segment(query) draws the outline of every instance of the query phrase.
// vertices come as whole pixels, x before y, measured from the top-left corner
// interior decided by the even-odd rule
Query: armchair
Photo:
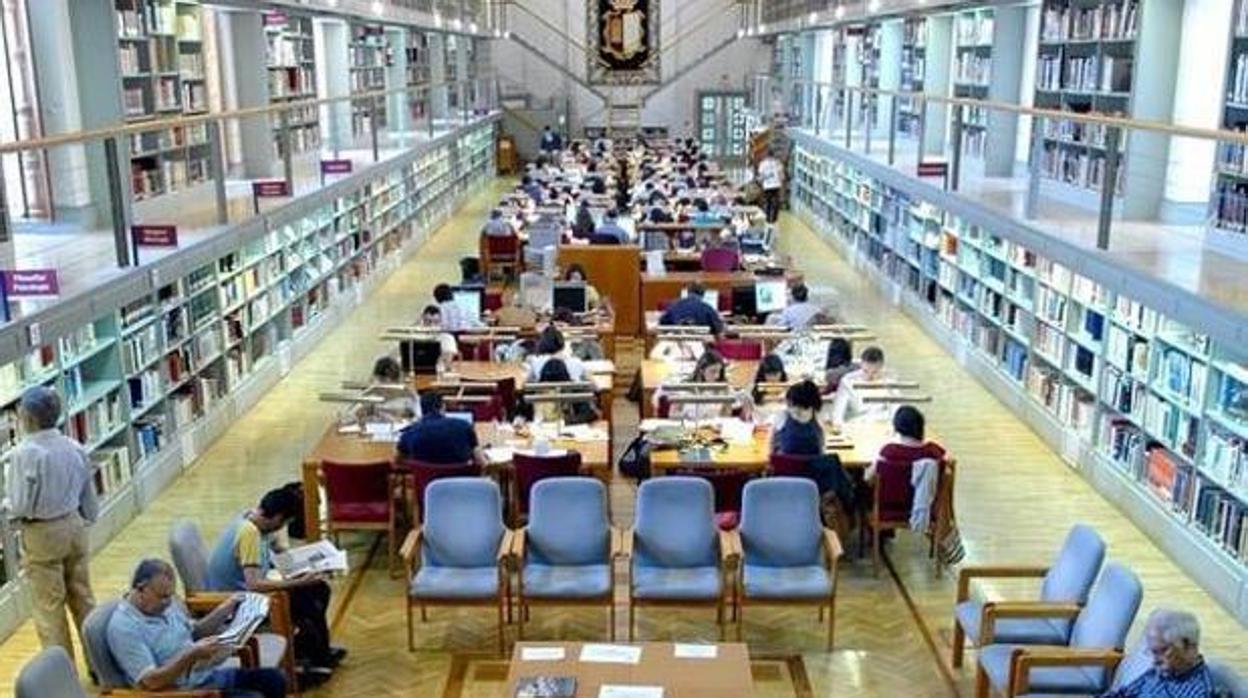
[[[522,640],[530,605],[569,606],[607,606],[609,610],[611,640],[615,639],[615,615],[613,575],[613,562],[621,550],[621,536],[609,525],[605,486],[597,479],[585,477],[559,477],[541,480],[532,489],[528,525],[514,536],[512,550],[518,569],[519,636]]]
[[[73,663],[64,649],[58,646],[51,646],[42,651],[22,667],[15,682],[14,693],[15,698],[42,698],[46,696],[57,696],[61,698],[88,698],[79,681]]]
[[[975,691],[976,698],[986,698],[993,690],[1007,697],[1021,693],[1067,693],[1100,694],[1109,686],[1113,670],[1121,659],[1124,640],[1137,612],[1142,596],[1142,588],[1137,577],[1131,570],[1117,563],[1109,563],[1105,568],[1085,607],[1081,609],[1072,604],[1022,604],[1018,617],[1006,610],[1009,617],[1074,619],[1069,642],[1062,646],[996,643],[980,649]],[[1076,666],[1058,660],[1054,649],[1077,654],[1083,664]]]
[[[208,553],[196,524],[188,520],[175,521],[169,537],[169,545],[172,561],[182,583],[186,604],[193,616],[208,613],[228,597],[229,593],[216,593],[208,591]],[[252,636],[251,663],[261,667],[280,668],[286,676],[287,686],[297,695],[298,684],[294,653],[294,626],[290,611],[288,594],[276,590],[267,594],[270,600],[268,630]]]
[[[823,528],[820,520],[818,489],[812,481],[800,478],[772,477],[749,482],[744,488],[739,543],[741,562],[737,596],[738,607],[737,634],[741,638],[745,605],[816,605],[822,610],[827,607],[827,649],[833,648],[835,617],[835,597],[838,580],[837,563],[844,550],[835,532]]]
[[[1068,604],[1078,607],[1085,602],[1104,560],[1106,544],[1093,528],[1078,524],[1071,528],[1052,566],[996,566],[964,567],[959,574],[955,604],[951,662],[955,668],[962,666],[965,638],[969,636],[976,647],[980,647],[995,643],[1060,645],[1067,641],[1071,624],[1069,618],[1039,617],[1025,618],[1008,604],[985,602],[971,598],[971,582],[978,579],[1035,577],[1043,579],[1038,601],[1042,604]],[[984,624],[985,614],[991,620]]]
[[[437,479],[425,490],[425,518],[423,528],[419,526],[410,531],[400,551],[407,573],[409,587],[404,600],[409,651],[414,650],[413,606],[419,606],[423,622],[428,606],[497,606],[499,652],[505,650],[504,611],[509,596],[507,560],[512,546],[511,531],[503,525],[501,496],[497,484],[489,480],[471,477]]]
[[[724,635],[724,609],[729,600],[730,580],[738,554],[733,535],[715,530],[712,486],[707,481],[694,477],[672,476],[645,481],[638,489],[635,528],[624,532],[623,554],[631,559],[629,590],[629,642],[635,638],[635,607],[646,605],[715,606],[721,641]]]
[[[217,689],[196,689],[147,691],[128,688],[129,681],[115,660],[108,643],[107,632],[109,623],[120,602],[116,598],[96,606],[84,621],[81,636],[88,667],[98,681],[102,695],[120,698],[144,698],[148,697],[171,698],[220,698],[223,694]],[[39,696],[48,695],[40,692]]]

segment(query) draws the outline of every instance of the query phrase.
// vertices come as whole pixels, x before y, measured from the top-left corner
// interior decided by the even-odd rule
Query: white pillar
[[[402,27],[386,27],[384,31],[391,51],[392,60],[385,72],[385,84],[387,91],[406,87],[408,68],[407,43],[407,29]],[[393,93],[386,97],[387,128],[393,133],[398,133],[411,131],[411,111],[409,107],[409,95],[405,93]]]
[[[1024,53],[1026,46],[1027,8],[1019,5],[997,7],[994,14],[993,48],[988,93],[989,101],[1011,104],[1020,104],[1024,62]],[[1013,174],[1019,119],[1017,113],[991,110],[987,114],[987,130],[984,154],[984,175],[1007,177]]]
[[[883,22],[880,29],[879,66],[879,88],[883,90],[896,90],[900,88],[902,51],[904,40],[904,19],[894,19]],[[876,128],[882,128],[886,134],[890,126],[890,114],[894,97],[890,95],[879,97]]]
[[[924,82],[924,94],[945,97],[950,96],[950,87],[953,35],[953,15],[941,15],[927,17],[927,40]],[[947,105],[929,103],[925,110],[923,153],[930,155],[944,155],[947,133],[949,109]]]
[[[229,110],[269,106],[270,98],[267,71],[264,67],[267,63],[267,45],[261,13],[254,11],[230,11],[218,12],[218,35],[223,49],[220,53],[223,98]],[[231,136],[237,140],[236,163],[241,169],[239,176],[246,179],[271,178],[279,169],[278,151],[274,146],[275,129],[278,117],[262,116],[230,121]]]
[[[343,20],[316,18],[314,22],[314,53],[317,70],[317,98],[345,97],[350,95],[350,80],[349,71],[350,63],[348,26]],[[348,100],[320,106],[320,130],[324,135],[324,147],[334,151],[351,147],[353,140],[351,126],[351,106]]]

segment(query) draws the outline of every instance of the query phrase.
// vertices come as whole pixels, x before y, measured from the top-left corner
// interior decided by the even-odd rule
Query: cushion
[[[330,503],[328,511],[331,522],[352,523],[364,522],[371,523],[385,523],[389,521],[389,505],[385,502],[343,502],[341,503]]]
[[[830,592],[830,581],[826,569],[820,565],[785,567],[773,567],[745,564],[743,572],[744,591],[747,598],[762,599],[804,598],[811,599],[827,597]]]
[[[410,585],[409,592],[411,596],[418,598],[478,599],[498,596],[498,569],[494,567],[452,567],[422,566],[417,572]]]
[[[1091,671],[1077,667],[1063,667],[1059,668],[1037,668],[1030,673],[1029,694],[1043,693],[1054,694],[1098,694],[1102,692],[1103,685],[1099,678],[1100,670]],[[984,670],[993,688],[1004,691],[1008,685],[1011,656],[1014,650],[1021,646],[1014,644],[994,644],[981,649],[979,653],[979,664]]]
[[[557,566],[538,564],[528,564],[524,567],[522,580],[524,595],[536,598],[588,598],[604,596],[611,590],[611,568],[608,564],[592,565],[567,565]]]
[[[1063,645],[1067,643],[1069,621],[1042,619],[998,619],[994,624],[994,637],[990,639],[995,644],[1040,644]],[[976,600],[968,600],[955,606],[955,617],[971,641],[978,644],[983,604]]]
[[[286,649],[286,640],[284,636],[272,633],[257,633],[255,637],[259,647],[259,666],[263,668],[279,668]]]
[[[715,566],[680,568],[669,568],[647,567],[634,565],[632,596],[643,599],[690,599],[707,600],[719,598],[721,589],[721,570]]]

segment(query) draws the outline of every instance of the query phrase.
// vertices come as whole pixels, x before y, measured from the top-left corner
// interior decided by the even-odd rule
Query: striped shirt
[[[1200,660],[1197,664],[1182,674],[1173,674],[1161,671],[1155,668],[1149,670],[1127,685],[1103,694],[1103,698],[1223,698],[1232,696],[1228,691],[1215,686],[1211,672],[1204,661]]]

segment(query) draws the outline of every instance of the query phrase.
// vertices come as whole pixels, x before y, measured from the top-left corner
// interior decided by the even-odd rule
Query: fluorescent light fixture
[[[878,12],[880,9],[881,4],[880,0],[870,0],[869,7],[869,11],[873,13]]]
[[[813,25],[813,24],[817,23],[818,19],[818,13],[813,11],[808,15],[808,23]]]
[[[835,12],[835,16],[838,20],[843,18],[845,13],[845,8],[843,4],[837,6]]]
[[[381,0],[375,0],[372,4],[372,12],[376,15],[380,15],[384,14],[385,10],[385,6]]]
[[[736,37],[739,39],[745,36],[745,31],[746,30],[739,28],[736,33]]]
[[[476,22],[471,22],[469,25],[469,29],[471,33],[478,33],[478,26]]]
[[[766,33],[767,29],[765,24],[760,24],[758,27],[758,32],[761,34]]]

